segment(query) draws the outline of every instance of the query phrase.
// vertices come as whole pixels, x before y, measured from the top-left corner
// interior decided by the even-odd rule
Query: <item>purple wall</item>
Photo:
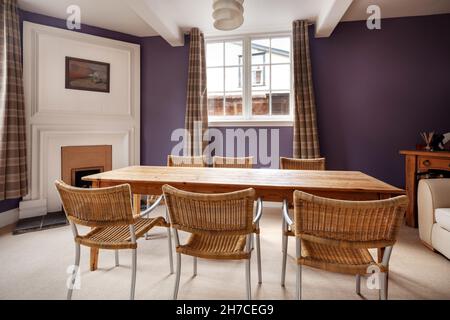
[[[0,213],[8,211],[19,207],[19,203],[21,199],[10,199],[12,200],[8,200],[0,201]]]
[[[145,165],[166,165],[167,157],[171,152],[173,146],[170,142],[172,131],[177,128],[184,128],[184,118],[186,105],[189,47],[188,43],[183,47],[171,47],[166,41],[159,37],[143,38],[141,43],[142,61],[141,122],[141,163]]]
[[[420,142],[419,131],[449,132],[450,126],[450,14],[423,17],[388,19],[382,21],[382,30],[370,31],[365,26],[365,22],[341,23],[330,38],[320,39],[312,38],[311,49],[313,71],[317,102],[320,139],[323,154],[326,158],[330,169],[359,170],[398,186],[404,186],[404,160],[398,153],[400,149],[415,148],[415,143]]]

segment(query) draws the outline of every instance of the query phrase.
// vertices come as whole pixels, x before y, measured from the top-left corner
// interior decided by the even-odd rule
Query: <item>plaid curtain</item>
[[[309,159],[320,157],[320,151],[317,124],[316,108],[311,67],[309,42],[308,25],[307,21],[298,21],[293,22],[294,64],[295,107],[294,120],[294,142],[293,149],[295,158]]]
[[[203,140],[203,136],[208,128],[207,92],[206,68],[205,43],[203,34],[197,28],[193,28],[190,33],[190,45],[189,64],[188,79],[187,104],[185,122],[185,127],[189,135],[186,139],[185,152],[185,156],[199,156],[203,154],[208,142]]]
[[[17,0],[0,0],[0,103],[0,200],[20,198],[27,194],[27,175],[25,119],[21,45],[19,17]]]

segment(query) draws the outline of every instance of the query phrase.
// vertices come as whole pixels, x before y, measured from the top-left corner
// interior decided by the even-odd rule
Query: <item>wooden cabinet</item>
[[[417,208],[417,192],[418,174],[425,173],[431,170],[439,170],[450,171],[450,152],[444,152],[414,151],[404,150],[399,153],[405,156],[405,184],[406,192],[410,200],[410,203],[406,213],[406,225],[413,227],[418,227]]]

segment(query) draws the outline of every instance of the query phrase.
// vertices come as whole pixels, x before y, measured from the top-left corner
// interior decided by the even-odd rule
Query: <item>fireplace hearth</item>
[[[112,145],[102,145],[100,146],[65,146],[61,147],[61,179],[68,184],[76,187],[85,188],[90,188],[92,183],[81,180],[84,177],[90,175],[112,170]],[[68,222],[63,211],[49,213],[46,215],[22,219],[18,223],[13,233],[15,235],[31,232],[39,231],[57,227],[66,226]]]

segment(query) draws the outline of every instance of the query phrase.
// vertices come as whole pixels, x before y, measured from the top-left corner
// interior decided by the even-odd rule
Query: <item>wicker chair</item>
[[[109,188],[83,189],[72,187],[61,181],[56,181],[55,184],[60,196],[64,210],[71,226],[74,237],[76,250],[75,261],[75,268],[72,275],[71,282],[67,296],[68,301],[72,298],[73,289],[76,279],[80,263],[80,245],[100,249],[115,250],[116,266],[119,265],[118,250],[132,249],[132,273],[130,299],[134,300],[136,279],[137,249],[137,240],[155,226],[170,228],[164,217],[148,218],[142,218],[152,212],[158,203],[139,215],[133,215],[130,186],[124,185]],[[77,225],[92,227],[91,231],[84,235],[79,235]]]
[[[206,157],[204,156],[193,157],[185,156],[180,156],[168,155],[167,166],[170,167],[205,167],[207,162]],[[161,205],[165,205],[165,201],[163,196],[159,195],[147,195],[147,208],[151,207],[157,203]],[[170,228],[168,228],[169,245],[172,249]],[[173,258],[171,254],[170,257],[171,273],[173,273]],[[147,240],[151,239],[149,233],[145,234],[145,239]],[[168,214],[166,208],[166,218],[168,221]]]
[[[256,192],[252,189],[224,194],[201,194],[181,191],[165,184],[163,189],[169,213],[171,225],[174,231],[176,244],[177,260],[176,279],[173,298],[177,300],[181,271],[181,254],[188,255],[197,258],[220,260],[246,260],[247,299],[251,300],[250,265],[253,237],[254,233],[259,234],[259,221],[262,215],[262,201],[258,198],[257,213],[254,220],[253,211]],[[192,234],[186,244],[180,244],[178,231],[183,231]],[[194,276],[197,276],[197,265],[194,264]],[[260,243],[255,244],[260,253]],[[261,264],[260,258],[257,265]],[[262,269],[258,268],[259,274]]]
[[[280,169],[285,170],[312,170],[321,171],[325,170],[325,158],[308,159],[304,159],[290,158],[280,157]],[[284,245],[285,239],[283,234],[282,245],[282,252],[284,249]],[[285,255],[283,252],[283,263],[285,263]],[[294,236],[294,233],[289,233],[288,236]],[[294,208],[291,204],[288,209],[292,209]],[[284,223],[283,226],[284,229]]]
[[[294,195],[294,221],[289,217],[287,202],[284,202],[283,207],[285,230],[283,240],[284,246],[281,285],[285,284],[286,261],[288,241],[288,235],[294,234],[296,238],[297,280],[297,297],[301,300],[301,289],[302,269],[303,265],[328,271],[356,275],[356,293],[360,294],[361,276],[369,274],[374,271],[379,272],[371,276],[379,276],[379,289],[380,299],[387,300],[387,277],[389,269],[389,262],[393,246],[395,244],[401,223],[408,204],[408,198],[404,196],[383,200],[373,201],[346,201],[322,198],[298,191]],[[368,249],[372,248],[385,249],[381,263],[376,263]]]
[[[280,157],[280,167],[281,169],[290,170],[325,170],[325,158],[307,159],[297,159]]]
[[[206,157],[204,156],[196,156],[192,157],[188,156],[179,156],[169,155],[168,157],[167,166],[172,167],[206,167],[207,161]]]
[[[245,168],[249,169],[253,168],[253,157],[242,157],[238,158],[230,157],[222,157],[217,156],[213,157],[213,167],[218,168]]]

